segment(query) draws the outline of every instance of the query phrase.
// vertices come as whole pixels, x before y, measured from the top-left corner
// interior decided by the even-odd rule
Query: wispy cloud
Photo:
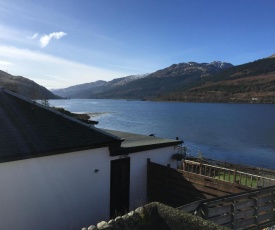
[[[52,38],[59,39],[67,35],[65,32],[54,32],[47,35],[44,35],[40,37],[40,44],[42,48],[46,47],[48,45]]]
[[[7,26],[0,23],[0,40],[1,44],[5,44],[7,42],[14,42],[21,43],[21,44],[25,43],[26,44],[31,42],[27,39],[31,33],[29,31],[23,30],[18,30],[18,29]]]
[[[20,49],[15,47],[9,46],[0,46],[0,60],[5,60],[5,62],[13,63],[13,65],[9,66],[9,73],[16,75],[20,75],[28,78],[48,88],[62,88],[77,84],[92,82],[98,80],[110,80],[115,78],[129,75],[129,73],[120,71],[112,71],[100,68],[94,66],[86,65],[76,62],[62,58],[57,57],[40,52],[36,51],[32,51],[28,49]]]
[[[29,36],[29,39],[34,40],[38,37],[39,33],[37,33],[33,34],[30,38]]]

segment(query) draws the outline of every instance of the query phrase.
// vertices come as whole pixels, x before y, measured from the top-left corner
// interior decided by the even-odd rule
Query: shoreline
[[[91,98],[79,99],[75,98],[76,101],[77,100],[124,100],[129,102],[138,101],[158,102],[169,102],[174,103],[178,102],[185,103],[207,103],[226,104],[249,104],[268,105],[266,104],[271,105],[275,104],[275,102],[269,102],[251,101],[210,101],[198,100],[194,101],[190,100],[191,101],[179,100],[170,100],[152,99],[140,99],[114,98]],[[74,99],[67,99],[64,98],[60,99],[50,99],[53,100],[74,100]],[[94,116],[98,116],[103,115],[105,114],[98,112],[100,113],[90,113],[93,114],[99,114]],[[83,112],[79,112],[80,113],[78,114],[82,113]],[[79,113],[77,112],[75,112],[75,113]],[[85,113],[84,111],[83,113]]]

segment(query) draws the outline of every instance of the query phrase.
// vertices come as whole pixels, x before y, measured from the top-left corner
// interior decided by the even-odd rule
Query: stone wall
[[[152,229],[165,230],[180,230],[184,229],[193,230],[226,230],[227,228],[215,224],[209,221],[203,219],[181,211],[157,202],[154,202],[139,208],[125,215],[120,217],[120,216],[108,222],[103,221],[99,223],[95,226],[93,225],[87,228],[82,228],[82,230],[146,230]]]

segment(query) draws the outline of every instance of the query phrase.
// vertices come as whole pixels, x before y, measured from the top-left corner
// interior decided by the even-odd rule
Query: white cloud
[[[41,36],[40,40],[40,44],[42,48],[46,47],[48,45],[52,38],[59,39],[67,35],[65,32],[52,32],[54,33],[49,33],[51,34]]]
[[[129,72],[112,71],[100,68],[94,66],[86,65],[76,62],[57,57],[40,52],[36,51],[32,51],[27,49],[20,49],[15,47],[7,46],[0,46],[0,60],[5,60],[5,63],[13,63],[13,65],[9,66],[9,73],[26,77],[48,88],[63,88],[78,84],[93,82],[97,80],[111,80],[115,78],[122,77],[129,75]]]
[[[29,39],[34,40],[38,37],[39,34],[38,33],[34,33],[36,34],[32,34],[34,35],[29,38]]]

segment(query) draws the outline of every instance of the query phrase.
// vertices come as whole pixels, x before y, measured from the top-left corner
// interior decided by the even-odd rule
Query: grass
[[[252,178],[252,182],[250,177],[245,178],[245,176],[239,177],[241,176],[237,174],[236,177],[236,183],[246,186],[252,187],[256,188],[257,187],[257,183],[256,178]],[[234,183],[234,175],[227,172],[220,172],[218,176],[217,174],[214,178]]]

